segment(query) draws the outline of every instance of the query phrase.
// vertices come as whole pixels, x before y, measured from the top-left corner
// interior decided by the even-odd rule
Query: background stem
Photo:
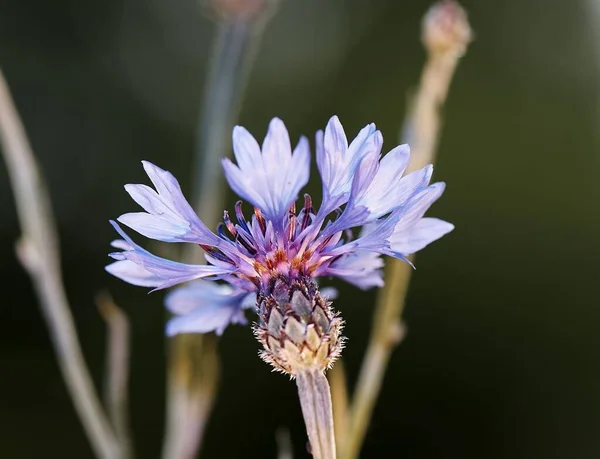
[[[403,130],[403,141],[411,146],[411,158],[406,173],[420,169],[434,162],[441,124],[441,109],[447,97],[449,86],[460,58],[464,53],[472,35],[464,10],[453,0],[443,0],[431,8],[424,18],[423,27],[423,41],[429,55],[422,72],[420,84]],[[385,285],[378,295],[370,339],[360,371],[357,387],[351,405],[347,431],[343,438],[341,459],[355,459],[359,455],[392,352],[403,336],[403,328],[400,322],[413,269],[408,264],[396,259],[386,261]]]
[[[59,365],[70,395],[96,456],[105,459],[112,459],[125,457],[99,400],[83,355],[62,281],[57,231],[47,190],[2,72],[0,72],[0,138],[22,229],[22,236],[16,248],[20,261],[31,277],[48,327]]]
[[[107,325],[108,330],[107,343],[106,374],[104,401],[111,422],[123,451],[124,457],[133,457],[133,445],[129,423],[128,389],[130,368],[130,326],[126,314],[121,310],[108,293],[104,292],[97,296],[96,301],[99,310]]]
[[[272,2],[265,2],[265,7],[250,14],[230,14],[223,17],[218,24],[207,81],[201,105],[201,116],[198,124],[194,172],[194,196],[195,210],[208,228],[216,228],[225,207],[226,189],[221,167],[221,159],[229,155],[232,129],[238,117],[248,77],[265,24],[271,13]],[[166,437],[163,453],[163,459],[186,459],[195,457],[200,448],[205,428],[213,406],[217,390],[220,369],[215,336],[196,334],[174,336],[169,347],[169,373],[167,381],[167,420]],[[189,250],[182,255],[187,262],[204,263],[201,252],[189,244]]]

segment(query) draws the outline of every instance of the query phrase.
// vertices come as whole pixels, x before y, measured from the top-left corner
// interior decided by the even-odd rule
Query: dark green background
[[[458,70],[447,105],[435,179],[447,181],[448,189],[431,214],[455,223],[456,231],[420,253],[405,316],[410,334],[393,358],[363,453],[364,457],[438,458],[595,458],[600,456],[600,353],[598,285],[599,235],[599,146],[600,8],[593,15],[593,0],[474,0],[465,2],[477,37]],[[3,0],[0,4],[0,60],[49,184],[60,228],[66,284],[88,361],[98,383],[103,372],[104,326],[92,301],[97,291],[107,287],[130,315],[133,327],[132,394],[133,425],[139,458],[158,458],[163,425],[165,353],[161,293],[150,294],[111,278],[103,270],[113,233],[107,220],[136,207],[121,187],[124,183],[146,181],[139,160],[149,159],[172,171],[190,193],[194,131],[214,26],[193,0]],[[350,136],[369,121],[377,122],[390,148],[396,144],[408,89],[416,84],[425,55],[418,39],[420,19],[429,4],[423,1],[285,0],[267,28],[239,121],[261,138],[271,117],[283,117],[294,139],[322,128],[333,113],[339,115]],[[30,283],[12,253],[19,231],[4,164],[0,166],[0,457],[13,459],[46,457],[87,458],[92,454],[65,390]],[[224,373],[217,407],[208,429],[203,458],[275,457],[275,428],[289,427],[298,457],[304,457],[304,433],[293,384],[256,358],[257,345],[248,328],[231,327],[221,340]],[[354,377],[368,336],[374,293],[343,286],[337,305],[347,321],[346,367]]]

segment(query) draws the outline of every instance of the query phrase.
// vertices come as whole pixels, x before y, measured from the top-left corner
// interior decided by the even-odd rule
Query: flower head
[[[167,333],[222,331],[230,323],[244,323],[243,310],[256,299],[260,319],[257,332],[267,350],[275,346],[273,338],[281,349],[289,342],[298,348],[301,335],[312,342],[307,347],[320,356],[326,367],[339,352],[341,324],[318,289],[315,280],[321,277],[338,277],[363,289],[382,285],[382,254],[403,259],[452,230],[453,226],[447,222],[422,216],[444,191],[444,183],[429,184],[432,173],[431,165],[403,176],[410,157],[408,145],[398,146],[381,157],[383,137],[373,124],[366,126],[350,144],[337,117],[332,117],[324,131],[316,134],[317,163],[323,185],[323,198],[319,209],[314,208],[312,198],[307,194],[298,212],[296,204],[299,194],[309,177],[310,153],[308,141],[302,137],[293,151],[286,127],[281,120],[273,118],[262,146],[241,126],[233,130],[233,145],[236,163],[228,159],[222,160],[226,178],[233,191],[254,207],[250,215],[244,212],[242,200],[236,204],[233,218],[226,212],[215,234],[202,223],[183,196],[178,183],[171,174],[148,162],[142,163],[156,190],[144,185],[126,185],[126,190],[145,211],[119,216],[118,221],[145,236],[159,241],[195,243],[203,247],[208,265],[189,265],[154,256],[133,242],[116,222],[112,223],[123,239],[112,244],[123,251],[110,254],[117,261],[106,267],[109,272],[130,283],[160,289],[195,280],[167,297],[167,307],[177,316],[168,324]],[[291,357],[268,357],[283,369]],[[272,331],[275,323],[282,328],[282,333]],[[353,230],[364,227],[354,238]],[[209,282],[220,279],[220,285]]]

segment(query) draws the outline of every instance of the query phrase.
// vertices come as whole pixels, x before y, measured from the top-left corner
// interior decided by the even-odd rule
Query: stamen
[[[228,240],[230,240],[227,234],[225,234],[225,226],[222,222],[218,224],[217,228],[217,232],[219,236],[223,239]]]
[[[233,264],[233,261],[228,257],[221,252],[219,251],[212,251],[207,253],[214,258],[227,263]]]
[[[237,236],[237,231],[234,226],[230,219],[228,211],[225,210],[224,213],[223,219],[226,226],[231,235],[235,237]]]
[[[213,247],[201,244],[200,243],[200,247],[209,255],[221,261],[228,263],[233,264],[233,261],[219,250]]]
[[[290,209],[289,217],[289,221],[287,229],[287,240],[289,241],[293,241],[295,237],[297,223],[297,219],[295,213]]]
[[[266,223],[261,211],[258,207],[254,207],[254,213],[256,217],[258,223],[263,234],[265,234],[266,230]]]
[[[330,242],[334,235],[330,235],[321,241],[315,250],[315,251],[319,251],[321,250]]]
[[[249,229],[245,218],[243,214],[242,207],[242,202],[241,200],[236,202],[235,206],[236,216],[238,223],[246,232],[250,234],[250,230]]]
[[[304,212],[303,219],[301,227],[301,231],[303,231],[312,221],[312,220],[311,214],[313,213],[312,200],[312,199],[309,194],[305,194],[304,197],[305,201],[304,206]]]
[[[241,233],[239,233],[236,237],[235,241],[240,244],[252,255],[256,255],[258,251],[253,246],[248,240],[247,242],[245,235]]]

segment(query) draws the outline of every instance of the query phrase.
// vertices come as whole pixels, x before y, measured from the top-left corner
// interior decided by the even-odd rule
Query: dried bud
[[[319,370],[323,371],[331,366],[340,354],[343,346],[342,327],[343,322],[332,309],[329,302],[320,294],[314,281],[308,278],[293,281],[289,284],[282,280],[276,280],[270,291],[260,294],[258,298],[259,322],[255,329],[255,335],[264,347],[260,357],[280,371],[293,376],[306,371]]]
[[[272,0],[205,0],[205,2],[214,12],[219,18],[226,19],[240,19],[246,20],[256,18],[269,7]]]
[[[431,7],[424,17],[422,28],[422,40],[425,46],[430,53],[448,53],[453,54],[459,57],[465,52],[467,46],[472,39],[472,31],[469,24],[465,10],[454,0],[442,0]]]

